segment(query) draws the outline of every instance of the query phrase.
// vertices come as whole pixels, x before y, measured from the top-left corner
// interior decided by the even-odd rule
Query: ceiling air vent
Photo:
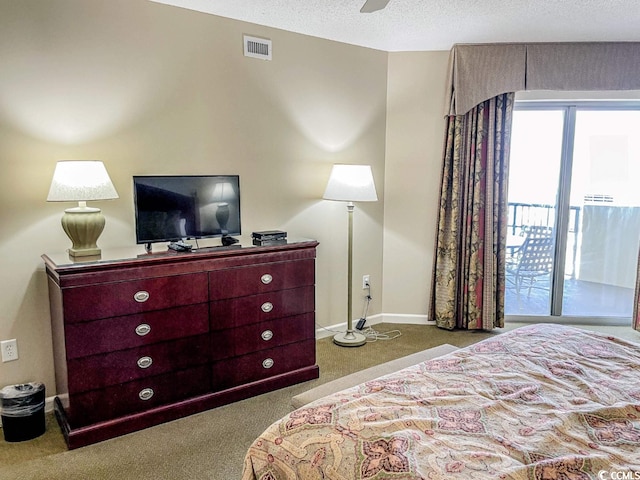
[[[248,57],[257,58],[265,60],[272,60],[272,44],[271,40],[253,37],[245,35],[243,36],[244,44],[244,55]]]

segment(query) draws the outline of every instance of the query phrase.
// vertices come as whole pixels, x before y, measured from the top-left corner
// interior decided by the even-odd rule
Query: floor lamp
[[[369,165],[350,165],[338,164],[333,166],[331,173],[323,198],[328,200],[347,201],[348,221],[348,265],[347,328],[346,332],[335,335],[333,340],[338,346],[353,347],[364,345],[367,337],[353,330],[352,299],[352,267],[353,245],[353,218],[354,202],[369,202],[378,200],[371,168]]]

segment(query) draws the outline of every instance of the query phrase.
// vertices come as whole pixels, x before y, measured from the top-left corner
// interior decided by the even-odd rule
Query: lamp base
[[[67,235],[72,241],[73,245],[68,251],[71,257],[79,257],[96,256],[101,255],[101,249],[97,246],[96,242],[103,230],[105,225],[105,219],[99,208],[85,207],[73,207],[75,208],[66,209],[61,221],[63,229]]]
[[[359,333],[351,331],[346,331],[348,332],[340,333],[334,336],[333,341],[337,345],[345,347],[356,347],[364,345],[366,342],[366,337]]]
[[[76,249],[72,247],[68,249],[69,256],[74,258],[81,257],[90,257],[94,256],[97,257],[101,257],[101,248],[98,247],[94,248],[88,248]]]

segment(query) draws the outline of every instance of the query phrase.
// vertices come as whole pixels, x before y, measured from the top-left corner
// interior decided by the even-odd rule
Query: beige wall
[[[346,321],[346,237],[347,217],[345,204],[320,200],[332,163],[371,163],[381,201],[356,207],[354,278],[369,274],[380,283],[382,272],[387,76],[387,53],[284,32],[140,0],[23,0],[2,2],[0,17],[0,278],[0,339],[17,338],[20,360],[0,364],[0,385],[29,381],[44,381],[51,396],[54,384],[46,281],[40,256],[44,252],[61,252],[70,245],[59,224],[64,209],[73,205],[45,202],[55,162],[62,159],[103,159],[121,198],[96,204],[102,208],[108,223],[99,243],[103,249],[131,245],[135,242],[131,177],[135,174],[195,174],[236,173],[241,176],[243,231],[249,235],[254,230],[284,228],[292,235],[319,239],[317,267],[317,322],[324,327]],[[242,33],[270,38],[273,42],[273,62],[242,57]],[[359,317],[361,288],[355,281],[354,314]],[[382,312],[382,295],[375,295],[370,313]]]
[[[435,222],[438,203],[445,122],[444,117],[445,87],[449,52],[415,52],[389,53],[387,116],[387,141],[386,148],[383,275],[383,311],[387,321],[403,321],[420,322],[427,321],[427,311],[431,281],[436,226]]]

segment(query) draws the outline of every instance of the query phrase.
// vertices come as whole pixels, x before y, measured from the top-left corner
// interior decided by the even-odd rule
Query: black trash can
[[[45,433],[45,418],[44,414],[45,394],[45,386],[40,383],[27,383],[16,385],[8,386],[0,390],[0,414],[2,422],[4,437],[7,442],[18,442],[33,439]]]

